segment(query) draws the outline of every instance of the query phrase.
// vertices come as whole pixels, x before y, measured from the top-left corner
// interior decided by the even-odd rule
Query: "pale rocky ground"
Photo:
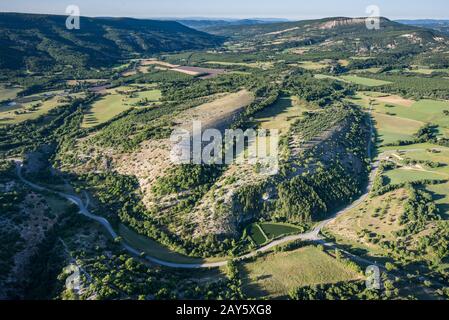
[[[157,198],[151,190],[158,179],[166,175],[176,165],[170,157],[175,144],[168,139],[149,140],[144,141],[138,149],[130,153],[121,153],[111,148],[102,148],[87,145],[91,136],[79,140],[77,148],[73,152],[77,159],[81,160],[81,165],[66,169],[77,172],[93,172],[114,171],[123,175],[134,176],[138,179],[144,205],[150,210],[157,206],[160,218],[170,213],[168,209],[178,203],[185,194],[176,194]],[[221,131],[228,127],[233,122],[235,117],[254,101],[254,95],[245,89],[234,93],[225,93],[214,95],[211,102],[205,103],[180,113],[173,120],[176,128],[192,132],[193,121],[201,122],[202,129],[215,128]]]
[[[169,170],[175,166],[170,155],[173,148],[173,143],[167,139],[145,141],[138,150],[130,154],[123,154],[113,158],[112,165],[120,174],[136,176],[139,180],[141,190],[144,196],[144,203],[149,208],[155,205],[155,201],[160,205],[164,206],[164,202],[168,202],[167,206],[172,202],[172,198],[164,199],[156,199],[151,190],[152,187],[157,180],[165,175]],[[185,111],[174,120],[178,127],[191,132],[193,120],[201,122],[203,130],[209,128],[215,128],[222,125],[227,122],[232,122],[232,118],[253,101],[253,95],[244,89],[236,93],[224,95],[213,101]]]

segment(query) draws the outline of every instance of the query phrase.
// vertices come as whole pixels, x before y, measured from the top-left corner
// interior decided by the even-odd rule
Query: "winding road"
[[[372,166],[372,170],[370,174],[369,181],[364,194],[351,204],[338,212],[328,219],[320,223],[310,232],[302,234],[287,236],[274,241],[250,253],[236,258],[240,260],[253,257],[260,253],[269,251],[275,247],[284,244],[295,241],[307,241],[324,243],[323,239],[320,234],[325,227],[339,216],[361,204],[368,196],[373,186],[374,180],[378,171],[379,163],[378,159]],[[81,214],[86,217],[101,224],[107,231],[114,240],[119,237],[108,220],[102,217],[90,213],[88,209],[88,197],[85,203],[77,196],[53,190],[38,185],[25,179],[22,174],[23,164],[21,160],[13,159],[16,164],[17,171],[17,175],[21,181],[33,189],[40,191],[44,191],[52,193],[64,198],[76,205],[79,209]],[[211,268],[221,267],[227,265],[228,260],[221,261],[217,262],[193,264],[168,262],[151,256],[146,255],[144,258],[150,262],[163,266],[173,268],[188,269]],[[140,256],[142,253],[122,240],[122,246],[132,255]],[[368,155],[371,159],[372,139],[370,139],[368,147]],[[371,137],[374,137],[374,128],[370,118],[370,123]]]
[[[369,182],[365,193],[358,199],[350,205],[338,212],[332,217],[320,223],[311,231],[307,233],[289,236],[276,240],[250,253],[236,258],[237,259],[245,259],[253,257],[260,253],[269,251],[275,247],[283,244],[295,241],[310,241],[323,242],[324,239],[320,236],[322,229],[337,218],[337,217],[361,204],[368,196],[372,188],[374,179],[377,173],[378,166],[378,162],[376,162],[370,176]],[[85,203],[79,197],[44,187],[38,185],[25,179],[22,174],[22,169],[23,165],[21,161],[15,160],[17,171],[17,175],[21,181],[33,189],[40,191],[50,192],[66,199],[78,207],[82,215],[101,224],[114,240],[119,237],[108,220],[102,217],[90,213]],[[187,264],[164,261],[147,255],[145,259],[153,263],[166,267],[186,269],[212,268],[221,267],[227,265],[228,260],[210,263]],[[127,251],[133,255],[140,256],[141,252],[122,241],[122,245]]]

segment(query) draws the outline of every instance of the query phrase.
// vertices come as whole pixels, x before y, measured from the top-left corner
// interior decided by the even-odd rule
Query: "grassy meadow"
[[[423,171],[418,169],[414,170],[410,169],[399,168],[399,169],[392,170],[385,173],[385,177],[387,177],[389,183],[394,184],[400,184],[406,182],[414,182],[424,180],[443,179],[448,178],[444,175],[443,175],[428,171]]]
[[[280,223],[272,223],[265,222],[261,223],[255,223],[250,225],[247,229],[247,233],[251,239],[257,246],[261,246],[281,237],[302,232],[302,229],[292,225]]]
[[[371,87],[381,86],[386,85],[391,83],[391,82],[380,80],[363,77],[355,75],[347,75],[339,77],[345,81],[360,85]]]
[[[157,89],[145,88],[145,91],[135,91],[141,87],[133,86],[127,86],[108,90],[106,95],[102,97],[92,105],[89,111],[84,118],[82,126],[86,128],[94,127],[110,120],[133,107],[138,103],[145,100],[149,103],[156,103],[161,97],[161,91]]]
[[[273,67],[273,63],[271,62],[266,62],[262,61],[252,62],[244,63],[246,62],[232,62],[212,61],[207,61],[206,64],[216,65],[225,66],[239,66],[253,68],[257,68],[265,70],[269,69]]]
[[[21,90],[21,88],[13,87],[8,87],[0,84],[0,102],[8,100],[14,99],[18,96],[17,95]]]
[[[344,265],[316,247],[310,246],[288,252],[272,253],[240,266],[240,273],[243,283],[243,292],[251,298],[262,297],[267,299],[286,297],[291,290],[300,287],[321,284],[335,283],[352,280],[361,278],[358,274],[350,270]]]
[[[17,124],[28,120],[32,120],[36,119],[41,116],[47,114],[51,110],[67,103],[59,96],[56,96],[47,100],[41,99],[35,101],[23,103],[24,104],[18,103],[12,106],[6,106],[0,107],[0,125]]]
[[[312,71],[316,71],[321,70],[327,67],[329,64],[325,62],[319,61],[321,62],[308,61],[304,61],[302,62],[298,62],[298,66],[301,68]]]
[[[279,129],[281,134],[286,133],[289,129],[292,123],[299,119],[303,112],[308,109],[304,108],[296,97],[281,96],[274,104],[267,108],[255,114],[254,118],[254,122],[259,125],[260,128],[269,130],[274,129]]]
[[[386,85],[391,83],[391,82],[380,80],[363,77],[356,75],[331,76],[329,75],[318,74],[314,76],[318,79],[331,79],[355,84],[360,85],[371,87],[381,86]]]
[[[429,100],[428,99],[417,101],[406,99],[396,95],[391,95],[378,92],[358,92],[356,96],[348,100],[367,109],[369,108],[370,102],[373,107],[373,115],[381,144],[385,145],[400,140],[411,140],[416,132],[427,123],[438,125],[440,134],[449,137],[449,116],[444,115],[445,110],[449,110],[449,101]]]
[[[379,144],[387,144],[395,142],[401,140],[410,140],[414,137],[412,136],[425,124],[418,121],[400,118],[383,114],[377,113],[373,113],[373,118],[375,122],[378,136]]]

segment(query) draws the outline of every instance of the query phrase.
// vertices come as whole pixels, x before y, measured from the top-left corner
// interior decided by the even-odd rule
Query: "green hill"
[[[398,23],[385,18],[380,18],[380,30],[371,30],[366,27],[366,18],[352,18],[338,17],[315,20],[252,25],[246,26],[227,26],[206,28],[205,31],[217,35],[230,37],[236,40],[246,41],[261,45],[265,48],[272,48],[269,46],[282,46],[286,48],[300,46],[322,45],[322,50],[337,51],[347,50],[354,51],[355,47],[357,50],[374,51],[391,50],[410,47],[429,49],[447,48],[449,44],[449,38],[436,30],[426,29]]]
[[[81,17],[81,28],[77,30],[67,30],[65,24],[67,16],[11,13],[0,13],[0,69],[27,69],[33,71],[51,69],[63,65],[70,65],[76,67],[90,66],[88,67],[107,66],[117,62],[118,60],[138,55],[147,55],[155,53],[197,49],[217,46],[222,43],[222,38],[189,28],[177,22],[133,19],[129,18],[93,18]]]

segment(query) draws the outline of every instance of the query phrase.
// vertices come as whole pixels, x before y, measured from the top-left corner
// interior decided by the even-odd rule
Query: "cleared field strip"
[[[108,79],[86,79],[82,80],[67,80],[66,84],[67,83],[70,86],[74,86],[82,84],[97,84],[99,85],[104,84],[108,82]]]
[[[416,102],[416,101],[408,99],[406,99],[396,95],[389,95],[385,96],[381,96],[376,98],[375,97],[376,101],[381,102],[386,104],[397,105],[406,107],[410,107],[414,105]]]
[[[206,64],[216,65],[229,66],[239,66],[253,68],[258,68],[266,70],[272,68],[274,63],[270,62],[250,62],[246,63],[242,62],[230,62],[212,61],[207,61]]]
[[[175,68],[180,67],[180,65],[176,65],[161,61],[149,59],[145,60],[143,60],[140,62],[141,66],[145,66],[156,65],[161,66],[167,68]]]
[[[391,82],[363,77],[351,75],[344,75],[346,76],[341,76],[342,79],[349,82],[356,84],[367,86],[371,87],[380,86],[391,84]]]
[[[158,70],[168,70],[177,72],[204,79],[212,78],[227,72],[223,69],[217,69],[196,67],[184,66],[176,64],[172,64],[167,62],[151,59],[146,59],[144,60],[139,60],[140,62],[139,67],[136,69],[141,73],[149,73],[150,71],[149,67],[154,66]],[[133,75],[137,73],[134,71],[127,71],[132,73],[128,75]]]
[[[226,73],[226,70],[222,69],[203,68],[199,67],[181,66],[182,67],[178,67],[170,69],[170,70],[175,71],[189,75],[194,76],[198,76],[203,79],[214,77],[220,74]]]
[[[308,70],[314,71],[319,70],[326,68],[329,64],[325,62],[317,62],[309,61],[305,61],[303,62],[298,62],[298,67]]]
[[[371,67],[373,68],[369,68],[357,70],[351,70],[351,73],[355,74],[368,73],[376,74],[380,72],[383,69],[381,68]]]

